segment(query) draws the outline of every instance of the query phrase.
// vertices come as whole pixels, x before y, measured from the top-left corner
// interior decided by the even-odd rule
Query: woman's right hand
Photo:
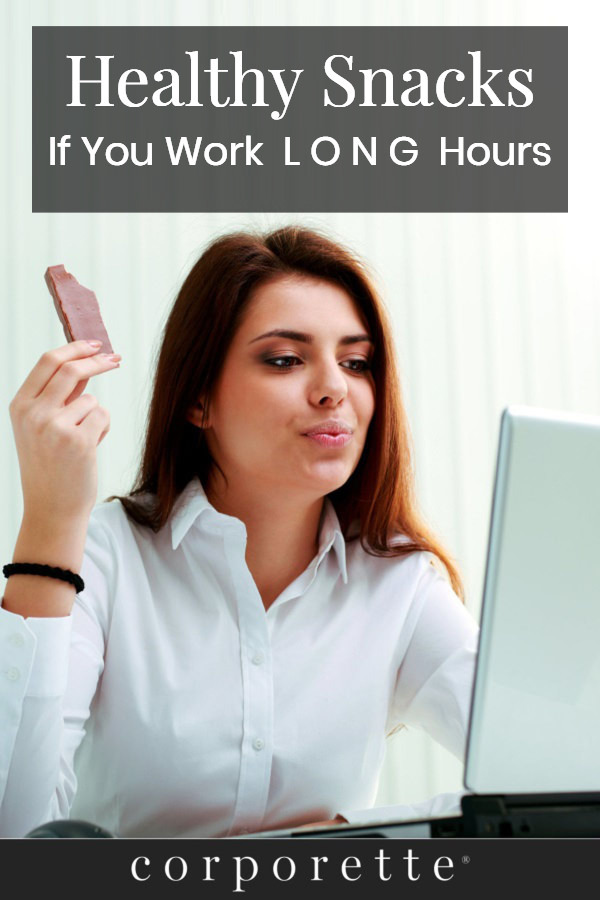
[[[110,425],[109,411],[100,406],[94,395],[83,393],[90,377],[118,367],[121,356],[100,354],[99,347],[80,339],[43,354],[11,401],[9,408],[20,467],[24,506],[24,519],[65,523],[87,521],[97,497],[97,447],[108,432]]]

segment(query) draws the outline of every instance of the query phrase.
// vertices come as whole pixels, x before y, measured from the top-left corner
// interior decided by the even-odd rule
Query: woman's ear
[[[208,427],[208,423],[204,404],[200,401],[199,401],[189,408],[186,417],[189,422],[199,428],[204,428]]]

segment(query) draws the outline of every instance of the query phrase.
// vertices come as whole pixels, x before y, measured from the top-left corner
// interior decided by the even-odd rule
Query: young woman
[[[129,495],[96,505],[96,448],[109,430],[109,415],[85,389],[89,378],[119,366],[119,360],[80,340],[44,354],[10,403],[24,494],[24,517],[12,562],[57,566],[56,572],[9,574],[0,615],[0,644],[3,648],[0,833],[19,836],[46,820],[71,816],[95,822],[122,836],[224,836],[351,816],[374,802],[386,736],[404,723],[422,726],[458,756],[463,755],[476,645],[476,625],[458,598],[461,583],[451,561],[417,516],[407,426],[400,397],[389,325],[364,268],[347,250],[311,230],[287,227],[266,235],[236,234],[217,239],[196,262],[178,296],[163,334],[138,481]]]

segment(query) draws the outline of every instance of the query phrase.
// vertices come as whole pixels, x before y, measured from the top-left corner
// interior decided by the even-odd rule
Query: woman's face
[[[263,490],[294,492],[303,497],[321,497],[345,483],[359,462],[375,407],[374,383],[369,364],[374,346],[352,298],[341,287],[311,277],[289,276],[258,286],[252,294],[208,404],[207,442],[209,450],[232,485],[243,483]]]

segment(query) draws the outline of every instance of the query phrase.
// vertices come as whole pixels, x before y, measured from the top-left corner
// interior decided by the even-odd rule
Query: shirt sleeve
[[[455,594],[445,578],[427,562],[418,583],[413,604],[413,626],[408,625],[409,637],[398,670],[391,710],[391,728],[401,724],[423,730],[460,760],[464,761],[479,632],[476,622]],[[412,806],[383,807],[356,811],[339,811],[349,822],[359,824],[393,818],[418,818],[456,812],[460,809],[460,799],[463,792],[445,794]]]
[[[466,740],[477,651],[479,629],[474,619],[439,572],[430,563],[420,581],[416,623],[398,671],[392,709],[392,725],[403,724],[422,729],[462,761],[465,756]]]
[[[86,589],[77,596],[71,615],[59,618],[24,618],[0,607],[0,837],[21,837],[37,826],[53,819],[67,818],[77,788],[73,764],[75,752],[83,737],[92,699],[102,672],[110,587],[107,576],[111,571],[113,558],[107,536],[91,515],[81,573]]]

